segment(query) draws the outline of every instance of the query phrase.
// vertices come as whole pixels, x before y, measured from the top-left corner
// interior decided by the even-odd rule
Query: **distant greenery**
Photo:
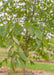
[[[0,54],[0,57],[8,57],[8,54]],[[36,57],[35,55],[35,59],[38,60],[38,59],[42,60],[44,58],[40,58],[39,56]],[[34,59],[33,56],[29,56],[29,57],[26,58],[28,59]],[[54,60],[54,57],[50,57],[50,61]]]

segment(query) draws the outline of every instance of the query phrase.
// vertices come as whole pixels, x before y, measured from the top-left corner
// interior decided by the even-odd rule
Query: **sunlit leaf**
[[[41,40],[42,40],[42,32],[40,30],[36,30],[35,33],[36,37]]]
[[[22,60],[27,61],[26,57],[22,51],[18,50],[18,54],[19,54]]]

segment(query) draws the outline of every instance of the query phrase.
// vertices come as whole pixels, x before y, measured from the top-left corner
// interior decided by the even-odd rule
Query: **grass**
[[[4,48],[0,48],[0,53],[8,53],[8,49]]]
[[[13,73],[10,75],[23,75],[21,74],[16,73],[18,74],[14,73]],[[9,75],[6,73],[0,73],[0,75]]]
[[[42,63],[40,63],[36,62],[35,64],[31,65],[30,63],[26,63],[26,69],[31,70],[37,70],[46,71],[49,72],[47,71],[51,72],[54,72],[54,64]],[[7,54],[8,50],[1,48],[0,49],[0,53],[5,53],[6,52]],[[10,61],[9,59],[7,64],[5,63],[3,63],[3,66],[10,67]],[[5,54],[0,54],[0,57],[7,57],[9,55]],[[19,68],[23,69],[22,68],[21,63],[20,65],[19,63]],[[30,56],[29,60],[31,58]],[[2,61],[1,59],[0,62]]]
[[[50,72],[54,72],[54,64],[43,63],[39,63],[37,62],[33,64],[29,63],[26,63],[26,69],[29,70],[37,70]],[[3,62],[3,66],[8,67],[10,67],[10,60],[8,60],[8,64],[4,63]],[[20,63],[19,64],[19,68],[22,69],[22,67]]]
[[[26,67],[27,69],[36,70],[47,71],[54,72],[54,65],[50,64],[42,63],[36,63],[33,65],[32,65],[29,63],[27,63]]]
[[[0,57],[8,57],[8,54],[0,54]]]

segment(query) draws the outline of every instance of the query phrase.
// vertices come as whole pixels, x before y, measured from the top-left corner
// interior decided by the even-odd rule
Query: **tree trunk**
[[[27,55],[27,53],[26,52],[28,48],[28,39],[27,41],[28,37],[28,31],[26,29],[25,40],[25,48],[24,53],[26,57]],[[26,71],[24,67],[23,70],[23,75],[26,75]],[[26,64],[25,63],[25,65],[26,65]]]
[[[23,69],[23,73],[22,71],[23,74],[21,75],[26,75],[26,71],[24,67]]]

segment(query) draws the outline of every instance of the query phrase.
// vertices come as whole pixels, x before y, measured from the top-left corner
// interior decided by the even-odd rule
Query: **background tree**
[[[42,56],[45,60],[48,60],[49,58],[48,56],[50,55],[46,52],[51,50],[52,52],[52,46],[49,45],[50,41],[47,35],[49,34],[47,33],[54,34],[54,12],[52,6],[53,6],[53,2],[50,0],[43,0],[45,1],[41,0],[42,1],[38,0],[0,0],[1,3],[0,8],[0,46],[5,47],[10,47],[9,54],[8,52],[8,57],[11,57],[11,63],[13,64],[11,64],[13,71],[16,66],[18,62],[18,58],[20,62],[24,68],[23,71],[24,71],[24,75],[25,75],[25,67],[24,65],[27,60],[26,59],[27,56],[29,56],[29,52],[31,51],[35,51],[36,56],[38,53],[38,56]],[[51,37],[50,35],[51,39],[53,36]],[[46,50],[43,49],[45,48]],[[14,62],[12,61],[15,60]],[[24,55],[23,53],[24,51]],[[15,67],[14,65],[15,63]]]

